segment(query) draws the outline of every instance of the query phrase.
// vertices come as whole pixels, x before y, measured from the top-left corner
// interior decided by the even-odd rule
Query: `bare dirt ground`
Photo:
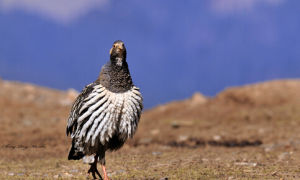
[[[230,88],[212,98],[204,97],[198,92],[189,99],[162,105],[144,112],[137,133],[133,139],[127,142],[121,150],[107,153],[107,169],[111,179],[300,179],[300,136],[299,132],[300,122],[300,80],[281,80],[251,85],[242,87]],[[6,81],[1,80],[0,85],[0,179],[85,179],[88,166],[80,161],[67,161],[67,155],[70,143],[70,139],[66,137],[65,131],[66,122],[71,105],[77,93],[71,90],[65,92],[39,87],[33,85]]]

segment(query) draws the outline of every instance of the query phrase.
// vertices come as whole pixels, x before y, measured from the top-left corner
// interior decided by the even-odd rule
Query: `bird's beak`
[[[115,48],[118,53],[122,51],[123,51],[123,49],[122,45],[117,44]]]
[[[119,44],[115,44],[114,47],[113,46],[110,50],[110,53],[111,55],[114,48],[116,52],[119,53],[123,51],[124,50],[123,45]]]

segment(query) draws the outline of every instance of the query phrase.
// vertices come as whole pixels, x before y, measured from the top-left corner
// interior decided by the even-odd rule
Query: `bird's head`
[[[120,40],[118,40],[114,42],[112,48],[110,50],[110,59],[112,63],[118,66],[122,66],[123,64],[126,60],[126,49],[124,43]]]

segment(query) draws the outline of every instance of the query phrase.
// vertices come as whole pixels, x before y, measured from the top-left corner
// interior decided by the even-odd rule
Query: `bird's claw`
[[[97,179],[96,174],[97,174],[100,180],[104,180],[103,179],[100,174],[98,170],[97,169],[96,165],[92,164],[89,170],[88,171],[88,176],[91,172],[92,174],[93,179]]]

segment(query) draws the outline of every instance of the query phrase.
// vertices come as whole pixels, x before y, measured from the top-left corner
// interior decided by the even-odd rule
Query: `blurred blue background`
[[[131,73],[135,84],[141,88],[145,101],[145,107],[149,108],[161,103],[186,98],[198,90],[205,95],[212,96],[227,87],[281,78],[300,78],[300,15],[299,11],[300,1],[296,0],[192,0],[189,1],[159,0],[144,1],[136,0],[121,1],[113,0],[41,0],[37,1],[25,0],[0,0],[0,78],[28,82],[53,88],[63,89],[74,88],[80,91],[83,87],[96,79],[99,73],[101,66],[109,60],[109,51],[114,41],[120,39],[124,41],[128,52],[128,61]]]

